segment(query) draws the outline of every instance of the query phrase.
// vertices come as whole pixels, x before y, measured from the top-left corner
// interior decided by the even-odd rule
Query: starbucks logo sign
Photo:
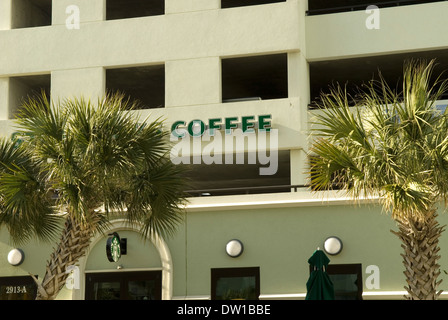
[[[120,259],[121,255],[121,241],[119,235],[115,232],[107,239],[106,250],[107,257],[110,262],[116,262]]]

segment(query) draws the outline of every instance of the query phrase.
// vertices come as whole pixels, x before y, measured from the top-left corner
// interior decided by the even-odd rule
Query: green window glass
[[[249,268],[217,268],[211,270],[212,285],[211,292],[211,296],[212,300],[258,300],[260,293],[260,275],[258,267],[251,267]]]
[[[335,300],[362,300],[362,291],[363,287],[362,276],[362,268],[361,264],[337,264],[333,265],[329,264],[327,271],[334,285],[335,295]]]

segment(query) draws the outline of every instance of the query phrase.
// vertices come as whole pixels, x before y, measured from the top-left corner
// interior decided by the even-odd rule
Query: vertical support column
[[[300,112],[306,116],[306,109],[308,105],[310,98],[309,71],[309,67],[305,57],[303,51],[288,52],[288,94],[289,98],[294,98],[299,97],[301,102],[305,108],[302,108],[305,112]]]
[[[208,10],[219,9],[221,5],[220,4],[220,0],[165,0],[165,14],[179,13],[197,11]]]
[[[165,66],[166,78],[166,107],[185,106],[193,105],[216,104],[221,102],[220,59],[219,57],[204,58],[172,61],[167,61]]]
[[[63,70],[53,71],[51,77],[51,84],[52,82],[51,92],[52,100],[56,102],[68,98],[82,98],[89,99],[93,101],[103,96],[105,92],[105,70],[101,67],[95,67],[97,68],[92,68],[68,70]]]
[[[309,68],[305,57],[302,51],[288,52],[288,95],[291,100],[298,100],[298,108],[294,111],[299,113],[299,120],[298,127],[296,132],[297,138],[295,143],[297,147],[290,150],[290,166],[291,178],[290,176],[291,185],[304,185],[308,183],[307,164],[307,153],[308,147],[307,143],[308,129],[308,106],[310,98],[309,75]]]
[[[12,1],[15,1],[13,0],[0,0],[0,30],[7,30],[11,29],[12,25]]]
[[[101,67],[91,68],[53,71],[51,77],[52,86],[51,91],[52,100],[56,102],[68,98],[81,98],[90,99],[94,101],[105,94],[105,70]],[[71,32],[78,32],[78,29],[82,29],[84,23],[89,23],[99,21],[104,21],[106,16],[106,0],[59,0],[53,1],[52,18],[52,25],[57,26],[57,25],[64,26]]]
[[[290,152],[290,157],[291,185],[305,185],[309,183],[308,179],[309,179],[307,172],[307,155],[304,149],[291,149]],[[293,191],[295,190],[290,190]]]
[[[0,78],[0,120],[8,120],[9,116],[9,78],[5,77],[4,78]],[[1,131],[0,134],[1,136]]]
[[[302,69],[301,71],[300,56],[300,51],[296,51],[292,52],[288,52],[287,57],[288,64],[287,69],[288,67],[288,98],[296,98],[300,97],[301,90],[303,85],[301,77]]]

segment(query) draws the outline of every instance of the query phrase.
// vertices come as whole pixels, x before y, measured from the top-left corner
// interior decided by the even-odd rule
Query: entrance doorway
[[[144,271],[142,272],[118,272],[96,273],[90,273],[86,274],[86,290],[85,294],[86,300],[161,300],[162,275],[162,271]]]

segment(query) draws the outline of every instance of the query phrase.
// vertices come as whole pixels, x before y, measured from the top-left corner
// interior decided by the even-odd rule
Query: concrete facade
[[[442,23],[448,4],[444,2],[381,9],[381,29],[375,30],[367,29],[365,23],[368,14],[363,11],[307,16],[308,3],[304,0],[286,0],[282,2],[222,9],[220,0],[164,0],[164,15],[112,20],[106,20],[107,0],[51,0],[51,25],[19,27],[38,23],[40,10],[35,8],[39,1],[21,1],[19,6],[15,0],[0,0],[0,135],[9,136],[15,131],[12,118],[20,100],[30,90],[23,78],[49,79],[52,100],[83,96],[94,100],[104,95],[107,89],[107,70],[164,65],[164,107],[137,111],[141,116],[164,117],[168,128],[178,119],[188,123],[193,120],[271,114],[272,129],[278,129],[278,149],[286,152],[287,180],[290,185],[307,185],[305,158],[308,146],[308,130],[310,94],[310,63],[448,48],[448,26]],[[88,254],[80,263],[80,288],[71,290],[64,288],[59,299],[84,299],[86,275],[97,272],[129,272],[143,270],[162,270],[162,299],[211,299],[210,269],[215,268],[260,267],[260,299],[304,299],[306,292],[306,283],[309,273],[307,260],[318,246],[322,248],[325,237],[336,235],[342,239],[345,248],[339,255],[330,257],[332,264],[361,264],[363,275],[363,299],[401,299],[404,293],[400,241],[388,231],[396,227],[389,215],[383,214],[374,201],[366,201],[357,206],[336,191],[329,194],[313,194],[306,187],[297,191],[260,194],[192,197],[188,206],[186,220],[174,238],[142,242],[133,230],[125,227],[118,220],[113,229],[128,237],[128,254],[118,263],[109,263],[104,255],[105,238],[94,238]],[[222,60],[276,54],[287,54],[287,97],[257,101],[223,102]],[[28,244],[22,247],[27,257],[22,265],[14,267],[7,263],[6,257],[11,247],[6,230],[0,232],[0,277],[33,274],[42,277],[52,244]],[[240,239],[244,244],[244,254],[236,259],[227,256],[224,249],[227,241],[234,238]],[[368,266],[377,266],[380,271],[380,287],[370,286]],[[442,253],[448,246],[446,234],[441,240]],[[442,254],[441,269],[447,268],[447,257]],[[448,219],[441,214],[441,225]]]

